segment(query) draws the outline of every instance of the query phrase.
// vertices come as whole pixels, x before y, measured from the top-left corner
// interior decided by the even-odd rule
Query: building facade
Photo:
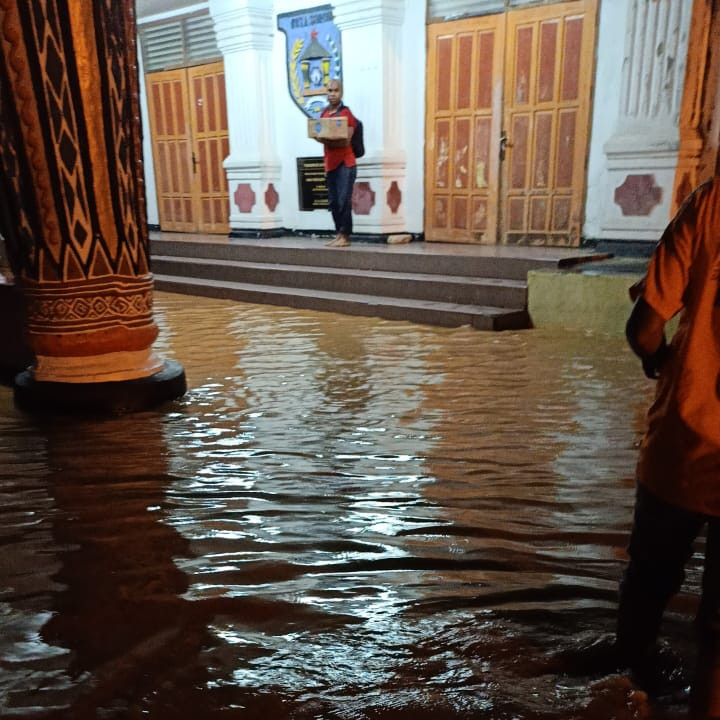
[[[138,0],[138,11],[149,223],[162,229],[253,236],[327,232],[332,226],[323,195],[320,145],[307,136],[307,123],[322,107],[322,89],[329,76],[343,79],[346,103],[364,123],[366,154],[359,162],[354,201],[355,233],[373,238],[404,232],[433,241],[570,245],[596,241],[628,247],[656,240],[682,198],[693,186],[716,170],[718,141],[718,0],[570,0],[554,2],[515,0],[337,0],[325,3],[308,0]]]

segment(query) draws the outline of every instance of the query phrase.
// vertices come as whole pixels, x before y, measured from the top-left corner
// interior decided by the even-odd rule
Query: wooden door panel
[[[428,41],[425,235],[428,240],[574,245],[579,244],[584,197],[597,0],[575,0],[494,15],[428,26]],[[504,160],[500,163],[500,136],[504,131],[508,139]]]
[[[221,62],[190,68],[153,73],[146,76],[146,82],[160,227],[165,231],[229,233],[229,192],[222,163],[229,153],[226,101],[223,66]]]
[[[592,76],[595,35],[596,0],[578,0],[569,3],[538,7],[509,13],[507,30],[509,54],[506,60],[505,75],[504,127],[508,130],[508,150],[503,170],[503,190],[501,195],[503,226],[501,240],[508,243],[564,245],[579,245],[583,209],[590,98],[590,80]]]
[[[175,231],[194,231],[196,227],[194,217],[193,182],[190,170],[192,150],[190,120],[188,114],[187,88],[184,69],[150,74],[146,78],[147,95],[160,226],[162,230]]]
[[[193,167],[197,182],[197,195],[199,211],[197,221],[199,232],[214,233],[229,233],[229,190],[222,161],[229,155],[229,148],[223,62],[211,64],[187,69],[191,96],[192,133],[194,142]]]
[[[504,16],[500,15],[428,26],[428,40],[426,172],[425,237],[429,240],[495,243],[497,220],[496,214],[499,171],[498,145],[501,115],[499,91],[501,87]]]

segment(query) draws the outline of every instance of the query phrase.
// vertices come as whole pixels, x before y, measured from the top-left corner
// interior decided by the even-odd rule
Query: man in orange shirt
[[[348,138],[332,140],[315,138],[324,145],[324,165],[330,207],[336,231],[336,238],[327,244],[332,247],[344,247],[349,245],[352,231],[352,194],[357,171],[356,159],[351,146],[351,140],[357,121],[350,111],[342,102],[342,85],[339,79],[331,79],[327,86],[328,106],[321,112],[321,117],[344,116],[348,118]]]
[[[658,379],[657,394],[648,414],[648,429],[640,447],[634,522],[628,550],[630,559],[620,586],[616,649],[642,682],[651,665],[665,607],[683,583],[685,565],[692,555],[695,539],[707,525],[702,595],[696,621],[698,654],[691,699],[692,720],[720,720],[720,177],[701,185],[687,200],[664,233],[653,254],[643,281],[635,289],[636,301],[626,327],[629,344],[641,360],[646,376]],[[665,341],[665,324],[680,311],[679,326],[669,345]]]

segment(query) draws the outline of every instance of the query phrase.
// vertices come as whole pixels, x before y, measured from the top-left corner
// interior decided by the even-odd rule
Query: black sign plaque
[[[323,157],[297,157],[299,204],[301,211],[311,211],[321,209],[327,209],[329,205],[328,199]]]

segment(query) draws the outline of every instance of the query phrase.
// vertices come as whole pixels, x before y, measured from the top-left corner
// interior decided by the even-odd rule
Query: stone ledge
[[[536,328],[559,328],[590,331],[624,337],[626,321],[633,306],[627,290],[635,282],[643,277],[643,273],[624,272],[615,274],[593,274],[570,272],[533,270],[528,273],[528,309],[532,325]]]

